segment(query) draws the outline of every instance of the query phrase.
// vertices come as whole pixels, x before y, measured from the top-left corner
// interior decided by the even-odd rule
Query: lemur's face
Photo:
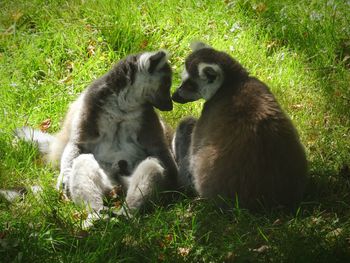
[[[204,48],[193,52],[193,53],[188,56],[185,62],[185,66],[184,70],[182,74],[182,82],[179,88],[175,92],[172,96],[172,100],[179,103],[184,103],[194,101],[202,98],[207,101],[212,97],[223,83],[223,72],[220,66],[214,61],[208,60],[207,52],[212,56],[216,51],[210,48]]]
[[[146,52],[139,55],[137,59],[137,67],[138,69],[136,73],[135,80],[137,91],[135,91],[140,100],[145,100],[146,103],[149,103],[160,110],[165,111],[170,111],[173,107],[171,98],[170,91],[172,80],[172,71],[168,61],[167,55],[165,51],[157,51],[155,52]]]

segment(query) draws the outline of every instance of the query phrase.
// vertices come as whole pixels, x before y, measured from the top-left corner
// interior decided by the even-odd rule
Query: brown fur
[[[269,208],[281,205],[292,209],[296,207],[302,199],[307,171],[307,163],[305,153],[296,130],[291,121],[282,110],[266,85],[257,79],[250,76],[240,64],[225,53],[209,48],[205,48],[194,52],[186,60],[186,69],[189,74],[180,87],[173,95],[174,100],[182,103],[192,100],[181,96],[186,88],[200,90],[199,82],[198,65],[203,62],[218,65],[223,73],[223,82],[213,96],[205,103],[200,117],[193,130],[190,148],[190,165],[189,170],[192,174],[196,191],[201,197],[210,198],[215,198],[219,196],[233,200],[237,197],[240,206],[255,210],[264,207]]]
[[[241,84],[240,88],[235,92],[228,87],[220,90],[211,101],[207,102],[194,130],[192,146],[192,155],[195,161],[195,186],[200,196],[207,197],[214,197],[219,194],[223,197],[234,198],[238,196],[240,204],[245,207],[256,208],[261,202],[268,206],[280,204],[291,207],[300,202],[303,192],[307,165],[304,150],[299,141],[297,133],[290,120],[282,111],[272,95],[264,84],[253,78],[251,78]]]

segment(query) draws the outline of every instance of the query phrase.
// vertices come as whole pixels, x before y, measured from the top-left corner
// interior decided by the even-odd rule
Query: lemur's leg
[[[193,130],[197,121],[194,117],[189,117],[182,120],[179,124],[174,135],[172,143],[172,149],[174,153],[176,162],[177,162],[179,168],[178,179],[180,187],[187,188],[193,186],[192,177],[190,170],[190,152],[191,138]]]
[[[80,155],[80,151],[77,145],[73,143],[69,142],[68,142],[64,150],[61,158],[60,171],[59,177],[58,177],[56,185],[56,189],[58,190],[62,188],[65,194],[67,195],[69,186],[68,187],[69,180],[72,170],[73,160]]]
[[[128,214],[127,210],[128,211],[132,212],[139,209],[148,201],[154,196],[156,190],[163,187],[162,186],[165,180],[165,170],[158,159],[152,157],[148,157],[139,164],[131,175],[127,177],[122,177],[123,181],[126,181],[127,188],[128,188],[126,196],[126,206],[117,214]]]
[[[69,180],[69,190],[71,198],[75,203],[85,205],[89,210],[93,212],[97,212],[104,208],[103,203],[103,197],[114,188],[110,180],[104,171],[102,170],[92,154],[82,154],[75,158],[73,162],[71,174]]]

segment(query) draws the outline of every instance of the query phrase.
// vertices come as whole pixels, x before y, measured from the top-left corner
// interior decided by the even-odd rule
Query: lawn
[[[1,0],[0,8],[0,188],[42,184],[43,192],[39,195],[28,194],[23,200],[10,203],[0,199],[0,262],[326,262],[350,262],[350,15],[350,1],[342,0],[303,1],[299,0],[205,1],[183,0],[143,1],[139,0],[101,1],[83,0],[79,1]],[[38,128],[46,121],[50,121],[48,132],[56,132],[68,106],[89,83],[109,70],[114,63],[128,54],[146,50],[167,49],[171,54],[170,60],[174,72],[173,90],[178,86],[185,57],[190,53],[189,44],[194,38],[205,41],[217,49],[226,51],[243,64],[251,74],[267,83],[284,109],[292,119],[299,132],[309,159],[309,179],[306,193],[300,208],[293,214],[277,211],[254,214],[238,207],[229,212],[219,211],[210,202],[190,197],[183,197],[166,206],[154,203],[154,211],[131,219],[119,218],[113,221],[101,221],[89,231],[83,231],[80,226],[85,212],[70,202],[62,199],[54,187],[58,172],[44,164],[34,146],[13,139],[13,128],[27,125]],[[203,101],[183,105],[175,104],[173,112],[159,113],[174,128],[182,117],[189,115],[199,116]]]

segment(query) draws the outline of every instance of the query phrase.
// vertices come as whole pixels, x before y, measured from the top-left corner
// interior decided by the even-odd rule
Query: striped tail
[[[14,131],[15,135],[15,136],[26,141],[35,143],[38,147],[40,152],[44,154],[48,154],[50,149],[50,144],[56,139],[53,135],[46,133],[39,131],[41,130],[36,130],[32,128],[25,126],[24,127],[18,128]]]
[[[26,187],[17,187],[9,189],[0,189],[0,199],[3,198],[9,202],[12,203],[16,201],[17,200],[21,201],[29,191],[33,193],[35,197],[36,196],[39,195],[43,190],[41,186],[35,185],[34,186]]]

